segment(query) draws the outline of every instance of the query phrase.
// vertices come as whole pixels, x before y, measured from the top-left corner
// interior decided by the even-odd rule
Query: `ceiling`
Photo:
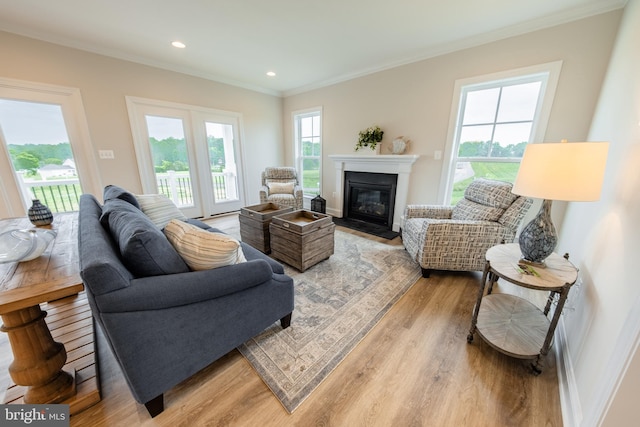
[[[275,0],[132,0],[0,0],[0,30],[14,33],[92,52],[197,76],[276,95],[285,96],[468,47],[590,16],[623,7],[628,0]],[[173,48],[170,43],[178,39],[188,46],[184,49]],[[267,77],[267,71],[275,71],[276,77]]]

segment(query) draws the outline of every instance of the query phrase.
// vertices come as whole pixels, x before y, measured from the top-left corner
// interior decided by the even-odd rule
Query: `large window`
[[[0,217],[23,216],[34,199],[39,199],[54,212],[77,211],[79,196],[84,192],[96,193],[101,191],[95,160],[91,152],[90,140],[79,90],[71,88],[0,78],[0,176],[2,183],[0,187]]]
[[[528,143],[541,140],[546,127],[546,123],[552,100],[560,64],[554,63],[532,69],[518,70],[502,77],[498,75],[489,76],[479,81],[466,81],[456,82],[456,97],[459,101],[455,117],[455,127],[450,137],[449,159],[451,160],[445,179],[444,203],[454,204],[461,199],[467,186],[476,178],[486,178],[514,182],[525,147]]]
[[[321,193],[321,149],[322,145],[321,128],[321,108],[306,110],[293,113],[295,151],[296,155],[296,167],[305,197],[312,198]]]

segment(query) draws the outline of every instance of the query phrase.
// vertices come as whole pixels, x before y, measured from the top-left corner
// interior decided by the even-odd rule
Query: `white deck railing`
[[[23,171],[17,174],[21,193],[26,205],[31,206],[33,199],[38,199],[54,212],[65,212],[77,210],[79,198],[82,193],[79,178],[52,180],[25,180]],[[189,174],[183,175],[170,170],[168,173],[156,174],[158,192],[167,196],[178,206],[193,206],[193,200],[191,180]],[[212,173],[213,190],[216,201],[235,200],[238,196],[236,177],[234,173],[224,172],[220,173]]]

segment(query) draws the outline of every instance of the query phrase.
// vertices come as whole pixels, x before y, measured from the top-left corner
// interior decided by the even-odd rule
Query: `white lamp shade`
[[[530,197],[551,200],[576,201],[595,201],[599,199],[604,175],[609,144],[605,142],[563,142],[561,143],[539,143],[527,145],[522,159],[517,177],[512,190],[514,194]]]

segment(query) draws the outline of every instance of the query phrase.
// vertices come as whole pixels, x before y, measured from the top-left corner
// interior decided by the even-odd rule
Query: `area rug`
[[[291,326],[283,330],[278,323],[238,348],[289,413],[293,412],[335,368],[396,302],[421,276],[420,268],[409,256],[402,246],[384,244],[345,232],[336,229],[334,255],[302,273],[285,265],[286,273],[295,279],[295,307]]]

